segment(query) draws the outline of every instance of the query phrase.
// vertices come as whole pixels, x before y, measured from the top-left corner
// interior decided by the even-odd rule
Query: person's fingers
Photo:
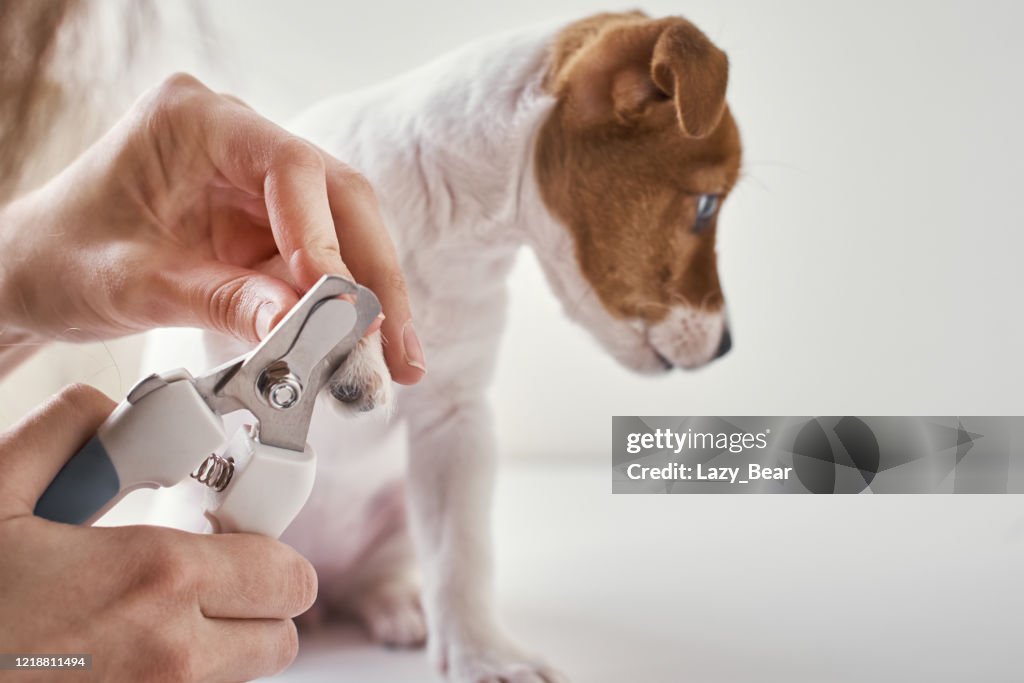
[[[268,171],[265,184],[265,196],[272,229],[280,252],[299,286],[304,290],[312,286],[324,274],[340,275],[353,280],[352,274],[343,261],[328,199],[324,167],[318,152],[298,141],[295,145],[282,146],[285,151],[277,152],[278,158]]]
[[[155,271],[151,291],[161,291],[165,309],[160,312],[161,323],[200,327],[226,333],[247,341],[257,341],[263,338],[298,301],[298,296],[292,287],[282,280],[267,274],[210,260],[193,263],[183,263],[176,267]]]
[[[278,246],[298,286],[304,291],[313,285],[324,273],[352,277],[342,259],[328,201],[323,158],[315,147],[268,121],[249,109],[225,98],[218,98],[220,106],[201,107],[205,147],[210,159],[222,176],[239,189],[265,198],[272,231]]]
[[[198,597],[202,613],[209,618],[257,618],[276,619],[291,618],[305,612],[314,602],[317,592],[317,576],[310,563],[290,547],[276,540],[252,534],[219,534],[195,538],[200,548],[204,580],[200,583]]]
[[[30,413],[10,430],[0,434],[0,519],[23,514],[31,514],[38,499],[63,466],[96,431],[113,410],[115,403],[95,388],[73,384]]]
[[[267,152],[274,160],[266,170],[263,185],[271,227],[280,253],[298,287],[304,292],[324,274],[341,275],[369,287],[380,299],[386,317],[381,326],[386,341],[385,354],[393,379],[406,385],[419,382],[426,370],[423,348],[412,324],[408,297],[394,247],[385,228],[369,184],[359,175],[314,147],[274,127],[266,135],[288,136],[279,140],[276,148]],[[261,127],[273,125],[262,121]]]
[[[386,357],[394,380],[412,385],[426,373],[423,350],[411,321],[408,298],[394,248],[383,225],[371,188],[364,178],[320,150],[229,99],[217,96],[193,79],[183,78],[171,81],[170,89],[187,90],[191,97],[177,97],[174,101],[184,103],[178,111],[181,130],[199,130],[207,156],[222,179],[245,193],[265,198],[272,233],[278,248],[299,290],[304,292],[326,273],[349,277],[372,289],[380,297],[386,317],[382,331],[387,342]]]
[[[246,681],[272,676],[286,669],[295,658],[299,648],[298,637],[295,625],[290,619],[270,620],[254,619],[214,619],[205,621],[194,638],[195,652],[191,654],[189,670],[197,680]]]
[[[414,328],[406,286],[393,243],[383,222],[372,188],[364,178],[336,160],[324,154],[327,177],[327,190],[342,252],[357,281],[372,290],[380,299],[385,317],[380,328],[385,341],[385,357],[393,380],[403,384],[416,384],[426,373],[426,362],[422,346]]]

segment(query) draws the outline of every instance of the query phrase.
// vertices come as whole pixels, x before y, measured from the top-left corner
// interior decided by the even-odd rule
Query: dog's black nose
[[[725,327],[722,333],[719,346],[715,355],[715,359],[720,358],[728,353],[732,347],[732,339],[730,331],[728,327]]]

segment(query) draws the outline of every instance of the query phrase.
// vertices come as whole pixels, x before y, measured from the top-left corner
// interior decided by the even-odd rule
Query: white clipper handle
[[[207,405],[191,383],[183,379],[188,374],[176,371],[154,379],[160,386],[136,399],[135,403],[125,400],[100,427],[94,437],[68,461],[38,501],[35,514],[49,520],[72,524],[92,524],[131,491],[141,488],[170,487],[187,478],[203,455],[219,450],[224,445],[225,435],[222,420]]]
[[[208,490],[204,513],[219,533],[243,532],[260,534],[277,539],[292,522],[308,500],[316,476],[316,457],[312,447],[307,444],[303,453],[262,444],[254,438],[250,427],[242,427],[235,434],[221,458],[233,460],[233,472],[225,488],[219,492]]]

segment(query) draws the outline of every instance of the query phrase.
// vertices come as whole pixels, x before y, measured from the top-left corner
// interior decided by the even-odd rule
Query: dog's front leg
[[[423,572],[423,603],[428,623],[430,653],[434,661],[454,682],[471,683],[502,680],[512,683],[553,683],[566,680],[538,659],[525,654],[507,640],[496,624],[491,582],[490,506],[496,460],[491,413],[483,396],[453,400],[438,400],[436,394],[410,409],[409,489],[412,527]]]

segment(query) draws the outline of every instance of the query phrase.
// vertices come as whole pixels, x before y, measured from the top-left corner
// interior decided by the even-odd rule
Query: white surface
[[[507,467],[499,482],[496,513],[500,602],[512,632],[580,683],[739,683],[812,683],[1020,681],[1019,638],[1024,626],[1024,594],[1019,587],[1024,565],[1024,509],[1019,496],[855,496],[820,498],[788,496],[611,496],[609,470],[595,466]],[[291,669],[275,680],[294,682],[425,683],[437,681],[423,652],[389,652],[368,643],[352,628],[303,636],[300,656]]]

